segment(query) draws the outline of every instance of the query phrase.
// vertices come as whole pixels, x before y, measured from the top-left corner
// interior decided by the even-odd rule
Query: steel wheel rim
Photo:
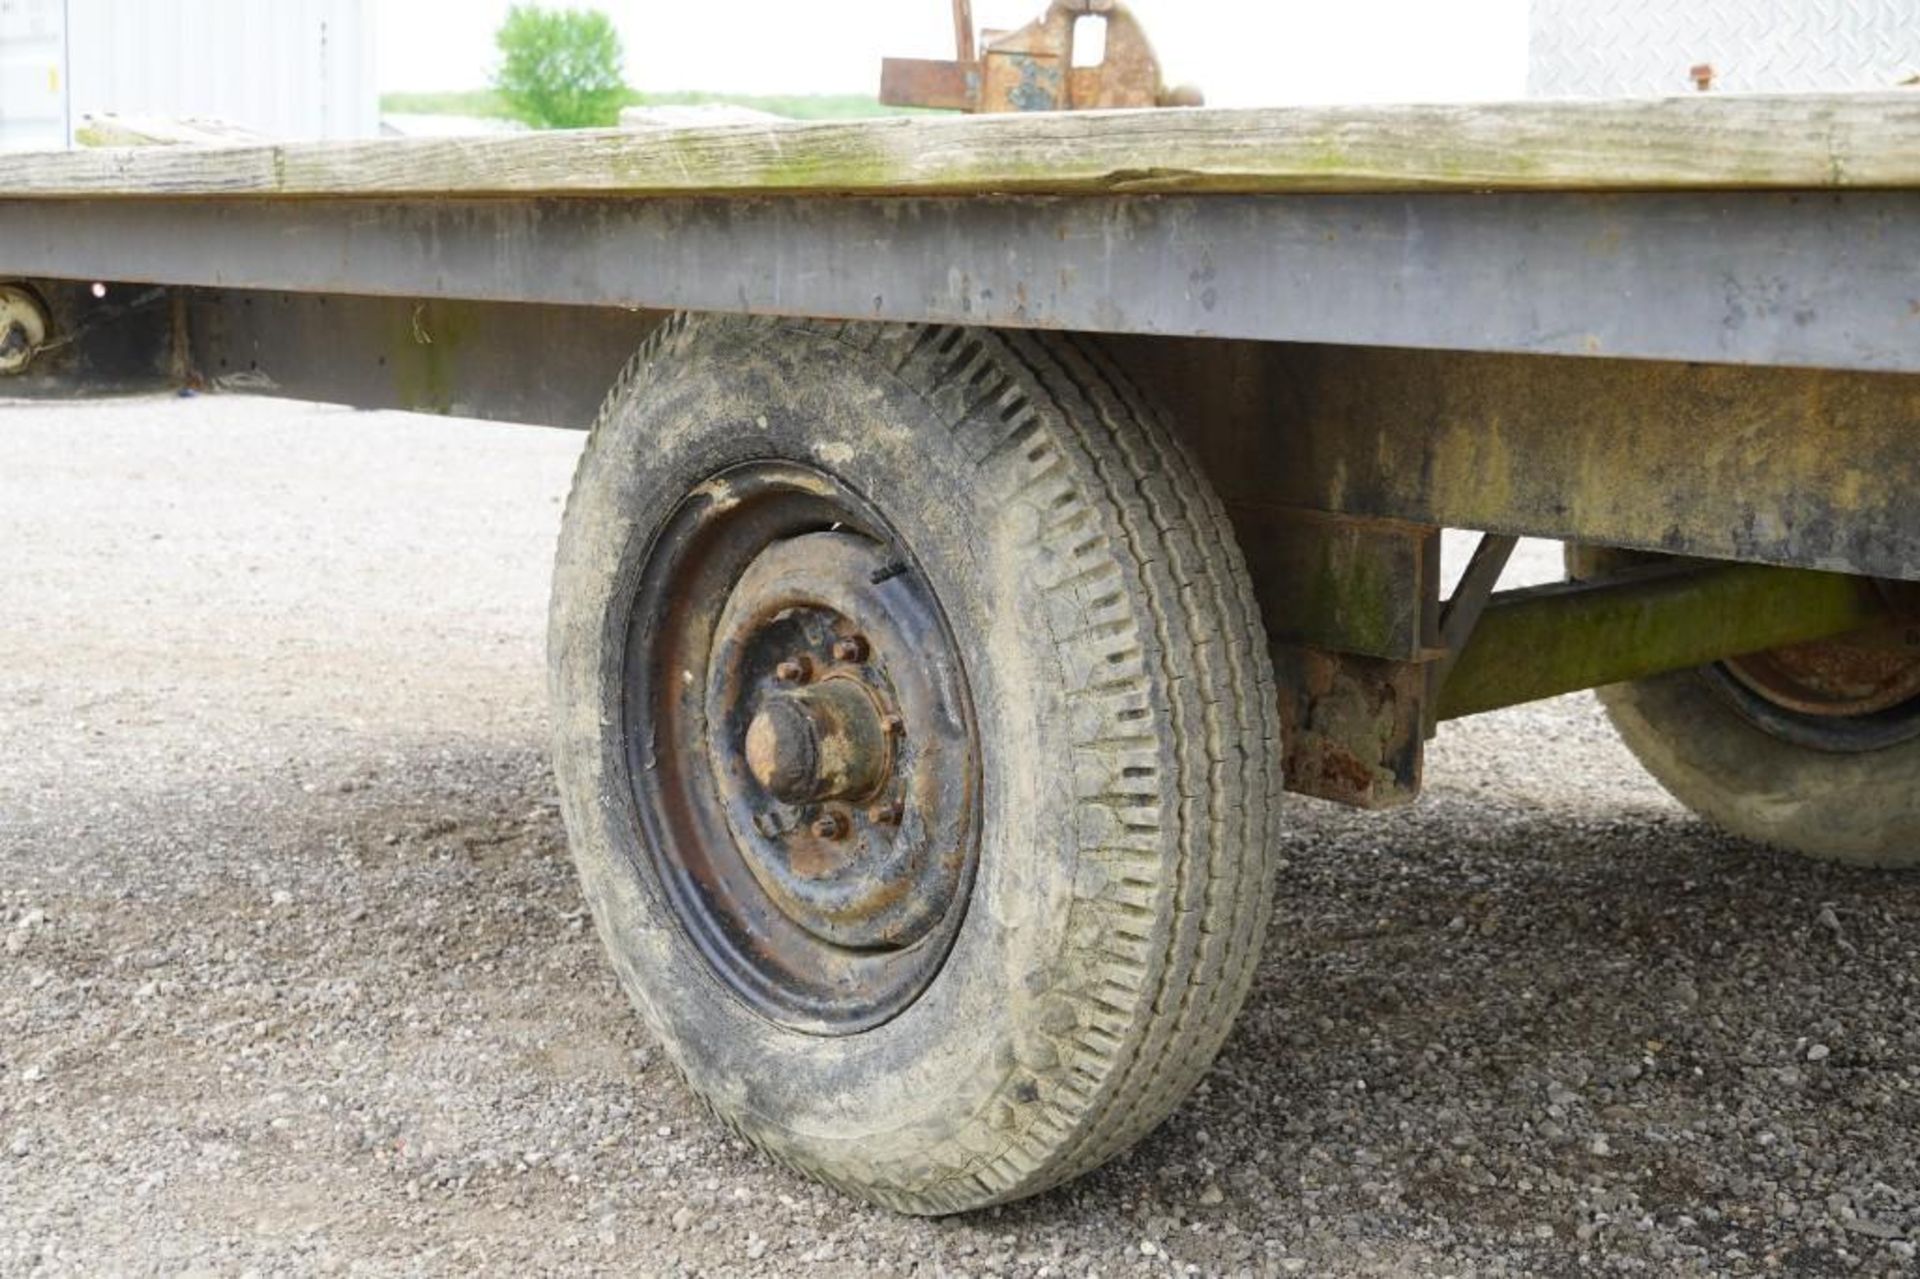
[[[1879,750],[1920,737],[1920,659],[1897,650],[1840,641],[1819,641],[1724,660],[1704,669],[1711,686],[1741,717],[1771,735],[1798,745],[1832,753],[1858,753]]]
[[[928,580],[890,523],[850,486],[823,471],[789,462],[759,461],[728,468],[694,488],[666,518],[637,571],[623,659],[622,726],[640,849],[675,921],[722,985],[762,1016],[787,1028],[824,1035],[857,1033],[883,1024],[914,1002],[942,968],[963,920],[978,857],[980,765],[972,701],[952,630]]]

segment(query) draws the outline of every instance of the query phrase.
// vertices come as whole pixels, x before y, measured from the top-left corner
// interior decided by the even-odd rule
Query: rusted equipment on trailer
[[[880,100],[887,105],[954,110],[975,113],[1030,112],[1202,105],[1203,96],[1192,87],[1167,88],[1159,61],[1139,21],[1122,0],[1053,0],[1044,16],[1013,32],[985,32],[978,57],[970,0],[954,0],[957,60],[951,61],[889,58],[883,62]],[[1076,64],[1076,50],[1089,46],[1088,24],[1103,26],[1099,60]]]

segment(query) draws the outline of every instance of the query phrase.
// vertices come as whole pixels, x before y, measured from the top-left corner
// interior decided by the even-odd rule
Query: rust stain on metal
[[[1012,32],[985,32],[983,45],[976,51],[970,0],[954,0],[957,60],[885,59],[880,100],[889,105],[985,113],[1198,106],[1205,100],[1196,88],[1165,86],[1160,63],[1139,21],[1120,0],[1055,0],[1042,17]],[[1075,66],[1076,41],[1084,37],[1088,21],[1105,24],[1102,61],[1092,66]]]
[[[1296,646],[1275,646],[1274,661],[1280,676],[1280,706],[1285,746],[1283,773],[1287,790],[1351,806],[1375,810],[1403,806],[1418,798],[1423,772],[1427,678],[1425,663],[1387,661]]]

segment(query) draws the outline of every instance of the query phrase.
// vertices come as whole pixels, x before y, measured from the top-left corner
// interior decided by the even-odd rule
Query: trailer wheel
[[[1598,689],[1598,696],[1623,741],[1656,781],[1687,808],[1737,835],[1818,859],[1886,869],[1920,865],[1920,660],[1886,650],[1823,641]],[[1601,572],[1638,557],[1619,551],[1569,546],[1568,568],[1575,577]]]
[[[1032,1194],[1102,1164],[1163,1119],[1210,1064],[1248,988],[1268,915],[1278,771],[1275,687],[1250,587],[1221,506],[1185,453],[1100,353],[1074,340],[958,329],[702,318],[673,321],[650,340],[608,398],[576,474],[560,540],[549,633],[556,764],[573,851],[603,940],[637,1008],[695,1090],[729,1127],[779,1160],[866,1199],[916,1214],[961,1211]]]

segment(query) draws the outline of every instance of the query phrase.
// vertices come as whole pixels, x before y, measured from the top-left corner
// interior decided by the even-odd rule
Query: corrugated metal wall
[[[64,111],[67,130],[92,113],[224,120],[280,139],[374,137],[379,129],[374,65],[372,0],[0,0],[0,146],[58,144],[64,130],[46,127],[46,66],[60,65],[59,111]],[[44,31],[52,23],[64,27],[64,43],[56,31],[51,45]]]
[[[64,29],[65,0],[0,0],[0,146],[18,149],[60,147],[66,140],[66,83]]]
[[[1697,63],[1714,67],[1714,89],[1731,92],[1798,91],[1888,88],[1920,72],[1920,0],[1532,0],[1529,93],[1536,96],[1622,96],[1694,92],[1688,72]]]

